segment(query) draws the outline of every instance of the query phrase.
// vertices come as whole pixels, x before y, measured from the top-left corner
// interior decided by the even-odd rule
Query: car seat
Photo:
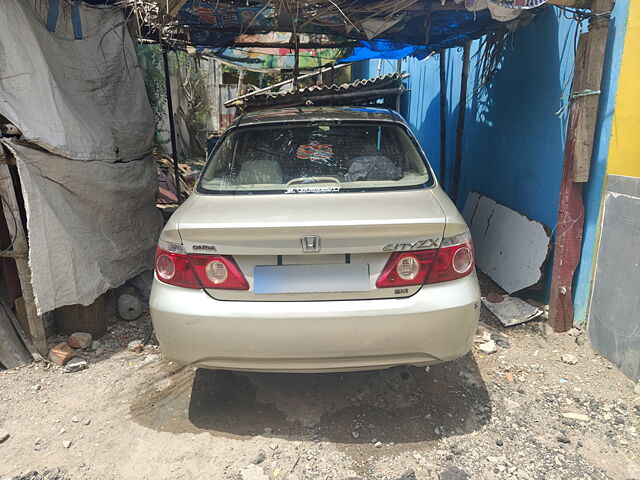
[[[281,168],[278,162],[274,160],[249,160],[242,163],[240,171],[235,179],[235,183],[240,185],[259,184],[283,184],[283,176]]]

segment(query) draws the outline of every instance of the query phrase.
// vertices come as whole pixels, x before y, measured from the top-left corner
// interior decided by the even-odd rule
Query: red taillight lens
[[[433,250],[406,252],[396,252],[391,255],[376,283],[376,288],[402,287],[401,286],[419,285],[425,283],[430,266],[436,255],[437,250]]]
[[[176,271],[175,264],[171,256],[165,253],[162,253],[157,256],[156,261],[156,272],[159,278],[163,280],[169,280],[174,277]]]
[[[189,260],[189,255],[182,253],[177,253],[157,248],[155,267],[157,279],[164,283],[185,288],[191,288],[195,289],[202,288],[197,278]]]
[[[457,236],[444,239],[438,251],[436,259],[433,263],[425,283],[432,284],[455,280],[467,276],[473,271],[474,259],[472,243],[469,234],[463,234]]]
[[[176,286],[195,289],[206,288],[249,290],[249,285],[233,258],[229,256],[178,253],[158,247],[156,255],[155,269],[157,277],[161,282]]]
[[[229,256],[211,255],[202,255],[190,254],[189,257],[197,276],[201,281],[203,288],[227,289],[240,290],[249,290],[249,285],[233,258]]]
[[[385,288],[439,283],[453,280],[464,277],[473,271],[474,259],[472,244],[469,233],[444,238],[439,249],[407,252],[396,252],[391,255],[376,283],[376,288]]]

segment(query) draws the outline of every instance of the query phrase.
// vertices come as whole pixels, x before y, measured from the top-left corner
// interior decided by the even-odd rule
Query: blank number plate
[[[307,293],[351,292],[366,291],[370,290],[369,275],[369,264],[353,264],[306,265],[254,266],[254,293],[259,294]]]

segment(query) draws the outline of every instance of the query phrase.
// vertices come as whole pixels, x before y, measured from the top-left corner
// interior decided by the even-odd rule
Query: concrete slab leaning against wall
[[[503,205],[488,197],[471,192],[468,197],[463,211],[463,215],[471,231],[476,255],[476,263],[480,270],[487,274],[507,292],[512,293],[537,284],[541,279],[543,266],[548,256],[550,248],[550,232],[539,222],[531,220],[524,215]]]
[[[589,317],[589,336],[595,349],[618,366],[628,376],[636,382],[640,377],[640,297],[637,292],[640,281],[640,249],[636,248],[640,234],[640,178],[615,175],[609,175],[605,194],[601,233]]]

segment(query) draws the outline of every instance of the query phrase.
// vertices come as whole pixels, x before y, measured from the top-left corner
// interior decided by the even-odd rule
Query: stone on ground
[[[571,365],[575,365],[578,363],[578,359],[575,355],[564,353],[566,354],[562,354],[561,358],[564,363]]]
[[[489,354],[495,353],[497,351],[497,347],[495,341],[491,340],[489,341],[478,346],[478,347],[481,351],[486,353]]]
[[[60,366],[64,365],[76,355],[66,342],[61,342],[53,347],[49,352],[49,360],[53,363]]]
[[[139,299],[133,295],[127,294],[122,294],[118,299],[117,304],[118,314],[123,320],[130,321],[137,319],[141,315],[142,311],[142,305]]]
[[[69,338],[67,342],[70,347],[80,349],[86,349],[90,347],[93,339],[91,333],[81,332],[74,332]]]
[[[264,469],[254,464],[250,464],[245,468],[241,469],[239,473],[239,478],[242,480],[269,480],[269,476],[264,473]]]
[[[562,413],[561,415],[566,418],[584,421],[588,421],[590,419],[587,415],[579,413],[567,412],[566,413]]]
[[[87,361],[81,358],[77,357],[70,360],[66,365],[64,369],[65,373],[74,373],[86,369],[88,365]]]
[[[144,348],[144,344],[143,346],[142,340],[137,339],[129,342],[127,348],[132,351],[138,352],[138,353],[142,351]]]

